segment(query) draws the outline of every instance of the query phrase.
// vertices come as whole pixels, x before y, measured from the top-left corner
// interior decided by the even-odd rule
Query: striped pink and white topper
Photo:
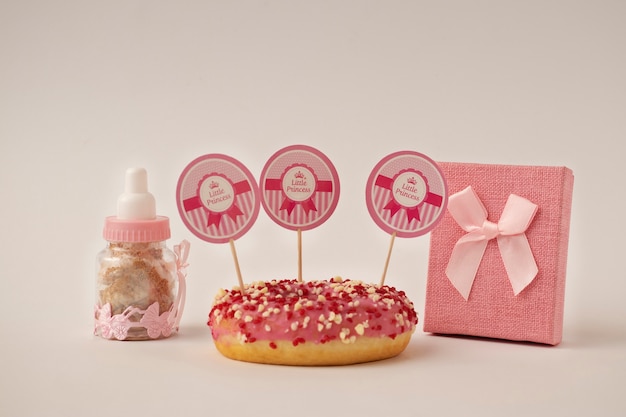
[[[399,237],[407,238],[420,236],[432,230],[437,224],[445,212],[448,197],[445,177],[435,162],[425,155],[412,151],[399,151],[385,157],[375,166],[368,179],[366,187],[366,202],[369,213],[377,225],[390,234],[394,233]]]
[[[317,149],[304,145],[293,145],[282,149],[273,154],[263,168],[259,182],[262,196],[262,205],[271,219],[278,224],[290,230],[307,230],[317,227],[326,221],[334,211],[338,203],[340,188],[338,175],[336,170],[329,158]]]
[[[176,192],[178,209],[183,222],[192,233],[201,239],[213,243],[225,243],[239,238],[249,230],[256,220],[260,209],[260,204],[258,187],[252,174],[245,166],[235,159],[226,155],[218,154],[207,154],[197,158],[187,165],[179,178]]]

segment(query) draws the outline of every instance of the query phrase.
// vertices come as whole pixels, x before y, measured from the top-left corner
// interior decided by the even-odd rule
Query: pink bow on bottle
[[[469,186],[463,190],[449,197],[448,209],[453,218],[467,233],[458,240],[454,247],[446,270],[446,274],[451,282],[463,297],[468,300],[476,274],[489,240],[496,238],[505,268],[515,295],[519,294],[536,276],[538,269],[525,233],[537,212],[537,205],[522,197],[512,194],[508,198],[500,219],[497,224],[487,220],[487,210],[470,185]]]

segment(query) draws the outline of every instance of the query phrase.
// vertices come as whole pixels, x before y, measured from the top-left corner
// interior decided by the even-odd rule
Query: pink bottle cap
[[[155,242],[167,240],[171,237],[169,222],[169,218],[162,216],[158,216],[152,220],[132,220],[120,219],[116,216],[110,216],[105,219],[103,235],[106,240],[112,242]]]
[[[142,168],[128,168],[125,174],[125,186],[124,191],[117,199],[117,216],[106,217],[103,235],[106,240],[112,242],[155,242],[167,240],[170,236],[169,218],[156,215],[156,204],[153,195],[148,191],[147,172]]]

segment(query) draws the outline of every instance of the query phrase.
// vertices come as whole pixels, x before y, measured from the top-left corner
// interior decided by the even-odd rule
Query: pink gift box
[[[449,196],[448,210],[431,235],[423,331],[438,334],[466,335],[558,345],[562,338],[564,296],[573,184],[573,172],[565,167],[496,165],[438,162],[447,180]],[[480,225],[483,213],[488,221]]]

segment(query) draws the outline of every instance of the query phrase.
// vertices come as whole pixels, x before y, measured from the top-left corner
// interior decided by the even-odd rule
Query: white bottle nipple
[[[145,169],[141,168],[128,168],[125,174],[125,192],[118,197],[117,206],[117,215],[118,219],[131,220],[152,220],[156,218],[156,205],[154,196],[148,192],[147,173]]]

